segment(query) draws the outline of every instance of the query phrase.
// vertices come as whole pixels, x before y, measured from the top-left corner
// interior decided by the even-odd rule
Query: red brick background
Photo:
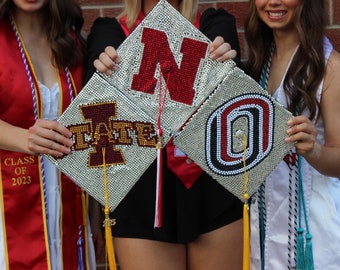
[[[247,13],[248,4],[248,0],[223,0],[218,1],[210,0],[199,0],[200,10],[203,10],[209,7],[213,7],[218,8],[222,7],[226,9],[236,17],[237,26],[242,50],[241,54],[244,59],[247,55],[247,47],[244,41],[244,20]],[[99,16],[116,16],[121,10],[123,5],[121,0],[77,0],[81,5],[85,19],[84,31],[88,32],[95,18]],[[340,0],[325,0],[325,5],[328,16],[327,34],[334,46],[336,50],[340,52]]]

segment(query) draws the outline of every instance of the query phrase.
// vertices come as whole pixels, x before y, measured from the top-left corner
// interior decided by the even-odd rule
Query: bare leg
[[[168,243],[164,242],[141,239],[119,238],[115,238],[114,240],[117,256],[121,270],[186,270],[186,249],[185,245]]]
[[[242,220],[239,220],[230,224],[213,231],[203,234],[196,240],[188,245],[188,270],[238,270],[242,269],[243,235],[243,225]]]

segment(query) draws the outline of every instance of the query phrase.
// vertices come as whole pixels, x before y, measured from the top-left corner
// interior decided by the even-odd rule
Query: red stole
[[[49,250],[42,176],[42,168],[39,156],[0,150],[0,195],[4,225],[3,235],[5,240],[6,264],[9,269],[29,269],[42,270],[51,269],[49,255]],[[4,98],[0,98],[0,119],[13,125],[27,128],[33,125],[35,120],[33,108],[33,101],[31,89],[15,35],[7,18],[0,20],[0,45],[1,49],[0,64],[0,95]],[[61,205],[61,220],[62,250],[64,265],[64,270],[73,270],[78,268],[78,256],[77,249],[78,229],[83,223],[83,215],[81,211],[81,190],[69,179],[64,175],[60,175]],[[60,81],[62,110],[65,110],[70,103],[71,97],[65,73],[62,69],[59,73]],[[82,85],[82,65],[70,71],[75,85],[79,90]],[[36,99],[38,110],[42,109],[40,97],[36,81],[34,81],[36,91]],[[76,89],[72,89],[74,97]]]
[[[177,150],[171,139],[166,146],[167,161],[167,165],[170,170],[180,179],[187,189],[191,189],[190,188],[201,174],[203,170],[197,164],[192,161],[186,156],[176,154]],[[122,28],[127,37],[139,24],[145,17],[145,13],[141,12],[138,17],[135,23],[132,27],[128,28],[126,24],[127,18],[126,16],[121,18],[119,21]],[[198,11],[194,24],[198,29],[201,15]]]

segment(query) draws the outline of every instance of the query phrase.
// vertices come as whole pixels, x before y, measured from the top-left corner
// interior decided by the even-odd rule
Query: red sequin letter
[[[142,40],[144,47],[139,73],[134,75],[131,87],[134,90],[146,93],[154,94],[157,81],[154,77],[157,66],[159,64],[161,72],[165,80],[171,100],[189,105],[192,105],[195,93],[194,84],[198,69],[201,59],[205,57],[208,44],[203,42],[187,38],[183,38],[182,45],[180,51],[183,55],[181,59],[180,68],[177,64],[169,45],[167,36],[164,32],[154,29],[144,28],[142,35]]]

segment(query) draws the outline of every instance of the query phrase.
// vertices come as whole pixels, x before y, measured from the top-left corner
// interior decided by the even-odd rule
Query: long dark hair
[[[82,14],[81,8],[75,0],[49,0],[43,8],[42,14],[46,31],[51,47],[55,63],[58,68],[72,67],[82,62],[84,56],[86,43],[81,33],[81,31],[84,21]],[[10,14],[15,6],[12,0],[5,0],[0,3],[0,19]]]
[[[301,113],[304,109],[308,109],[310,113],[309,118],[312,119],[318,114],[320,105],[316,97],[316,92],[323,79],[325,72],[325,64],[323,43],[324,41],[325,17],[324,6],[323,0],[302,0],[295,17],[295,27],[300,38],[300,45],[287,72],[284,82],[284,91],[288,98],[288,110],[294,113]],[[247,66],[248,71],[258,82],[264,65],[268,61],[269,55],[274,42],[272,30],[258,18],[254,0],[250,0],[250,6],[245,25],[245,34],[249,50],[249,56]]]

